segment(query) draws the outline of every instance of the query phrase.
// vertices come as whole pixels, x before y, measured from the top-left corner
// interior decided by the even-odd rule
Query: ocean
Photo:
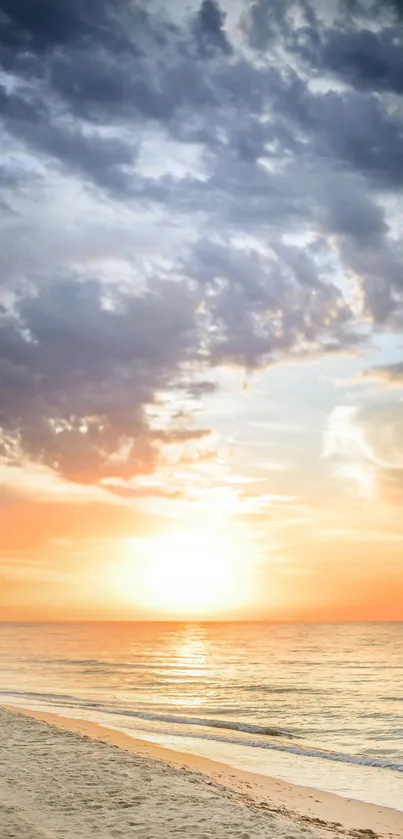
[[[20,624],[0,623],[0,703],[51,711],[63,716],[92,720],[167,747],[219,760],[233,766],[368,802],[403,810],[403,623],[384,624],[158,623],[118,623]]]

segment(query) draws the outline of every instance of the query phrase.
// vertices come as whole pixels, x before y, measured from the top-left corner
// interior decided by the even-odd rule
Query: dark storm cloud
[[[217,3],[213,0],[203,0],[198,14],[195,28],[197,37],[203,53],[208,53],[212,49],[218,49],[227,55],[232,53],[232,48],[224,29],[225,16]]]
[[[49,111],[38,98],[19,96],[10,96],[0,90],[0,110],[8,130],[14,134],[34,151],[60,160],[72,170],[76,170],[105,188],[124,192],[126,181],[123,167],[132,165],[135,159],[136,147],[122,139],[101,137],[96,130],[89,131],[80,126],[53,122]]]
[[[302,254],[296,249],[284,246],[264,258],[252,250],[236,248],[230,249],[223,244],[204,242],[192,254],[192,274],[207,291],[208,317],[215,326],[211,336],[211,363],[216,364],[231,362],[252,369],[286,354],[303,354],[317,350],[327,344],[335,349],[341,349],[354,343],[354,335],[350,329],[351,313],[341,294],[334,285],[321,281],[314,262],[307,253]]]
[[[247,9],[242,21],[242,25],[251,46],[255,49],[261,51],[265,51],[272,42],[287,31],[288,27],[288,17],[290,12],[295,5],[294,2],[285,3],[280,0],[255,0]],[[303,5],[301,2],[301,9]]]
[[[2,280],[16,296],[6,300],[0,326],[0,415],[4,456],[37,459],[71,479],[83,481],[118,475],[124,478],[154,468],[160,445],[201,438],[206,431],[183,428],[152,430],[146,413],[159,391],[173,387],[196,399],[212,391],[210,382],[189,382],[189,370],[230,363],[253,369],[285,357],[301,357],[355,346],[356,318],[334,275],[353,275],[361,286],[364,314],[378,324],[397,329],[403,324],[403,293],[400,243],[392,239],[382,196],[399,194],[403,186],[403,128],[401,105],[400,3],[324,2],[319,6],[308,0],[259,0],[247,7],[235,36],[228,23],[230,4],[206,0],[174,22],[171,7],[157,13],[151,6],[119,0],[0,1],[0,59],[5,72],[0,78],[0,114],[14,163],[1,163],[0,178],[5,189],[4,211],[23,217],[28,182],[38,201],[15,241],[39,242],[44,254],[30,273],[25,259],[17,281],[8,256]],[[135,224],[149,212],[157,257],[160,245],[155,220],[166,213],[175,229],[192,228],[192,236],[158,270],[145,259],[141,293],[116,284],[112,292],[89,278],[88,266],[77,267],[66,241],[57,281],[50,273],[42,229],[41,204],[54,173],[87,192],[96,211],[137,211]],[[158,172],[169,144],[180,164],[191,146],[199,158],[178,175],[173,164]],[[75,213],[69,205],[61,215],[60,226]],[[248,51],[236,42],[243,32]],[[156,138],[157,152],[150,151],[151,138]],[[26,155],[19,169],[13,158]],[[117,244],[113,257],[122,257]]]
[[[53,97],[54,103],[67,105],[72,115],[77,115],[87,121],[111,123],[117,118],[169,120],[181,107],[215,101],[203,76],[203,66],[197,64],[197,52],[201,42],[227,53],[231,51],[223,26],[225,17],[214,0],[204,0],[196,17],[188,19],[186,29],[182,32],[168,19],[148,13],[144,4],[130,4],[127,0],[74,3],[70,4],[64,0],[55,8],[53,3],[40,0],[33,6],[29,3],[18,4],[18,8],[7,0],[1,0],[0,7],[8,24],[3,27],[4,44],[12,43],[13,49],[2,54],[5,69],[30,82],[35,78],[42,83],[41,94]],[[15,64],[7,67],[8,56]]]
[[[250,7],[246,27],[251,45],[256,48],[275,52],[278,43],[287,49],[294,63],[299,60],[301,73],[317,80],[331,81],[332,77],[341,77],[352,90],[312,93],[302,78],[292,81],[283,89],[281,99],[275,107],[307,133],[318,154],[326,155],[338,165],[349,166],[366,174],[380,186],[395,189],[397,183],[402,184],[403,160],[403,128],[400,108],[385,102],[374,94],[385,91],[402,94],[403,64],[403,25],[390,15],[390,3],[378,8],[378,15],[365,5],[344,2],[321,6],[304,2],[273,3],[268,0],[259,0]],[[375,30],[361,27],[363,18],[375,24]],[[299,24],[294,23],[296,14],[299,18]],[[269,47],[272,37],[276,41]]]
[[[97,41],[107,44],[121,45],[128,42],[124,24],[127,19],[138,19],[142,12],[135,13],[135,7],[131,7],[125,0],[93,0],[59,0],[56,6],[51,0],[21,0],[17,3],[11,0],[1,0],[0,11],[2,23],[0,41],[4,49],[9,48],[15,50],[20,50],[24,53],[44,52],[55,47],[62,47],[75,43],[89,45]]]
[[[144,295],[136,297],[118,291],[106,298],[102,285],[94,281],[79,282],[66,280],[44,285],[36,294],[22,300],[14,312],[3,310],[0,321],[0,423],[2,430],[2,455],[9,459],[28,457],[49,466],[70,479],[86,482],[107,475],[127,476],[152,469],[157,459],[156,441],[167,432],[150,431],[145,412],[146,405],[155,401],[155,391],[169,387],[182,362],[195,359],[195,300],[191,293],[168,282],[150,289]],[[178,429],[178,437],[195,436],[194,430]]]
[[[389,2],[392,6],[398,16],[403,17],[403,4],[402,0],[389,0]]]
[[[183,109],[203,106],[214,99],[195,60],[196,47],[188,30],[188,40],[172,25],[153,18],[140,6],[126,2],[68,3],[63,0],[56,8],[53,3],[43,2],[14,4],[1,0],[0,9],[4,22],[0,36],[0,61],[12,80],[0,87],[0,112],[7,130],[39,152],[82,169],[95,182],[126,194],[124,166],[135,161],[137,124],[157,120],[167,122]],[[224,47],[226,43],[221,14],[215,4],[206,3],[200,11],[196,28],[198,39]],[[108,126],[121,136],[103,137],[100,132]],[[122,136],[123,126],[129,127],[130,138]],[[167,63],[164,52],[175,54]]]
[[[387,227],[382,210],[370,196],[366,195],[362,188],[362,183],[355,177],[348,176],[341,179],[335,177],[328,183],[329,191],[328,212],[326,221],[329,231],[340,236],[347,236],[355,240],[356,245],[359,243],[378,242],[387,231]]]
[[[188,21],[188,30],[181,31],[146,12],[134,14],[133,7],[122,1],[112,15],[110,4],[102,4],[94,26],[87,32],[92,11],[83,4],[66,12],[71,22],[66,31],[66,42],[62,49],[50,23],[38,16],[38,21],[23,8],[14,13],[11,8],[5,8],[19,46],[13,52],[26,57],[26,40],[35,45],[38,32],[47,38],[47,53],[37,64],[38,90],[32,88],[33,68],[29,67],[29,86],[3,94],[2,108],[8,129],[47,154],[82,167],[94,181],[126,194],[137,191],[130,180],[135,174],[124,171],[126,166],[134,163],[139,132],[145,121],[161,121],[171,134],[205,144],[211,151],[232,147],[241,158],[253,163],[269,146],[277,143],[295,155],[304,132],[318,147],[318,153],[364,171],[384,182],[394,184],[403,171],[401,121],[387,114],[375,99],[333,94],[312,96],[303,80],[284,66],[256,68],[237,55],[235,60],[231,60],[229,41],[223,28],[224,14],[212,0],[204,0],[194,22]],[[312,17],[307,4],[269,4],[255,3],[250,12],[252,19],[259,9],[281,26],[285,46],[297,36],[292,27],[291,8],[302,10],[308,23]],[[193,43],[193,32],[208,45],[221,46],[222,62],[211,64],[199,59]],[[122,122],[131,126],[130,140],[122,136],[112,141],[99,136],[99,125],[122,126]],[[272,109],[272,119],[266,125],[260,120],[268,107]],[[117,28],[128,48],[118,47]],[[348,32],[341,30],[338,35],[345,44]],[[94,148],[94,161],[87,150],[92,144]]]
[[[403,33],[398,33],[392,28],[384,32],[376,33],[368,29],[343,32],[334,29],[327,37],[323,45],[321,57],[323,68],[333,71],[346,81],[353,86],[364,90],[391,91],[401,94],[403,90]]]
[[[388,114],[375,98],[360,98],[353,94],[346,94],[339,97],[332,95],[322,101],[322,114],[326,135],[326,144],[340,162],[344,163],[372,178],[375,186],[395,189],[397,185],[403,185],[403,127],[400,119]]]
[[[201,347],[199,335],[201,324],[197,313],[202,297],[182,284],[166,281],[152,284],[144,294],[134,295],[119,288],[110,290],[97,281],[57,280],[40,285],[37,292],[21,299],[13,310],[3,308],[0,318],[0,403],[1,454],[8,461],[28,459],[45,464],[69,479],[85,483],[109,476],[127,477],[152,470],[157,463],[159,446],[200,440],[210,433],[209,429],[185,427],[182,420],[162,429],[151,427],[145,409],[156,402],[156,392],[181,386],[181,369],[189,364],[202,365],[232,361],[250,368],[288,352],[304,353],[319,347],[321,341],[333,341],[334,348],[348,342],[348,312],[335,288],[328,287],[309,274],[312,266],[299,266],[301,290],[294,276],[281,273],[278,263],[273,262],[274,277],[260,275],[261,264],[253,254],[228,257],[225,249],[217,247],[201,253],[199,283],[205,286],[205,308],[207,320],[219,324]],[[190,385],[186,380],[182,384],[195,399],[215,388],[208,382]],[[329,306],[334,312],[329,321]],[[258,320],[251,312],[260,312]]]
[[[376,95],[349,90],[340,92],[333,90],[312,95],[301,80],[294,80],[276,107],[287,123],[298,127],[309,144],[310,151],[316,153],[318,159],[325,159],[333,169],[362,172],[368,179],[368,184],[374,188],[394,189],[403,185],[403,123],[399,110],[389,108]]]

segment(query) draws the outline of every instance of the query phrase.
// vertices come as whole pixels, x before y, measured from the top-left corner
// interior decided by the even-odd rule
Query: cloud
[[[371,457],[377,468],[377,479],[380,492],[385,500],[390,503],[401,505],[403,497],[403,402],[390,402],[385,404],[373,406],[362,410],[358,417],[358,422],[363,431],[365,438],[370,449]]]
[[[386,403],[371,405],[360,409],[352,406],[340,406],[331,413],[325,440],[324,456],[332,458],[336,473],[340,477],[356,484],[360,489],[364,497],[371,498],[377,492],[381,500],[390,503],[401,504],[403,487],[403,402],[393,401]]]
[[[321,280],[314,261],[307,251],[303,256],[292,247],[281,246],[263,256],[251,248],[229,248],[211,241],[202,243],[192,252],[191,273],[207,291],[207,317],[214,326],[211,338],[211,363],[216,364],[231,362],[252,369],[286,354],[304,355],[326,345],[339,349],[354,342],[355,338],[350,327],[351,313],[336,286]]]
[[[56,12],[50,0],[35,4],[0,0],[0,104],[4,153],[0,166],[7,234],[2,256],[3,286],[0,322],[1,444],[3,457],[13,462],[38,461],[68,479],[86,484],[110,477],[125,480],[157,467],[162,446],[202,438],[208,432],[170,416],[167,427],[155,428],[148,413],[162,391],[175,393],[177,412],[186,396],[194,402],[215,391],[207,370],[230,364],[254,370],[276,361],[341,351],[358,345],[373,326],[399,331],[403,322],[402,243],[390,197],[401,195],[403,165],[397,13],[401,5],[371,5],[371,28],[363,21],[366,4],[256,0],[234,25],[229,3],[206,0],[175,18],[168,8],[159,12],[152,4],[60,0]]]
[[[295,3],[282,3],[281,0],[273,0],[273,2],[268,2],[268,0],[255,0],[250,6],[243,19],[243,28],[247,35],[250,45],[255,49],[261,51],[265,51],[272,42],[287,31],[289,25],[288,16]]]
[[[3,309],[0,321],[0,341],[1,351],[0,378],[3,397],[0,416],[2,454],[5,459],[21,458],[43,463],[69,479],[85,482],[110,475],[123,477],[152,469],[158,458],[156,442],[158,435],[149,428],[145,408],[154,401],[156,391],[168,386],[182,363],[198,359],[193,336],[196,330],[195,311],[197,301],[190,291],[168,283],[154,286],[138,297],[118,289],[106,296],[102,284],[96,281],[60,280],[51,284],[45,283],[33,294],[22,298],[13,311]],[[206,432],[182,429],[177,430],[176,437],[201,436]],[[175,435],[173,428],[167,434]]]
[[[189,396],[196,399],[204,395],[211,395],[217,392],[219,388],[218,383],[213,381],[205,380],[197,381],[188,384],[184,383],[184,389],[188,392]]]
[[[212,49],[218,49],[227,55],[232,53],[232,48],[224,29],[225,15],[215,0],[203,0],[198,13],[195,27],[196,35],[203,53],[208,53]]]
[[[158,485],[140,485],[136,486],[130,483],[125,483],[117,479],[104,479],[103,484],[109,492],[121,498],[132,499],[143,499],[152,498],[150,499],[160,498],[170,500],[181,499],[184,494],[182,490],[165,488]]]
[[[371,196],[365,194],[362,183],[357,176],[351,175],[340,179],[336,177],[329,178],[327,185],[329,189],[328,214],[326,221],[327,230],[337,236],[346,236],[355,242],[356,246],[363,246],[376,243],[379,248],[383,237],[387,232],[387,227],[382,209]]]
[[[391,386],[395,386],[399,387],[403,386],[403,362],[397,362],[387,365],[380,365],[363,371],[362,378],[373,380],[379,380]]]
[[[369,449],[370,455],[376,464],[384,468],[403,470],[403,402],[394,401],[384,404],[376,405],[364,408],[359,411],[357,417],[357,423],[364,433]]]
[[[365,90],[392,91],[399,94],[403,93],[403,83],[402,76],[403,72],[402,41],[396,35],[396,28],[391,28],[379,33],[368,29],[349,30],[345,32],[334,30],[327,35],[323,48],[321,59],[324,68],[333,71],[354,87]]]

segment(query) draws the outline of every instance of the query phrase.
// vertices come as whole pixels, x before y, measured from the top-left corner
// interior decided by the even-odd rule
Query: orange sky
[[[245,443],[216,438],[215,451],[205,461],[199,444],[186,445],[174,453],[169,446],[156,473],[136,480],[134,497],[118,496],[99,486],[79,486],[58,477],[43,467],[2,468],[3,502],[0,512],[0,607],[2,620],[197,619],[249,619],[326,621],[403,620],[403,536],[399,494],[378,463],[352,446],[360,428],[353,417],[339,419],[330,419],[331,435],[349,438],[348,454],[339,453],[336,468],[329,453],[329,423],[324,423],[323,438],[310,474],[306,466],[280,469],[280,463],[269,463],[275,438],[277,446],[276,457],[284,456],[291,435],[295,441],[297,431],[279,433],[274,421],[255,429],[253,441],[245,424]],[[262,381],[270,383],[271,372],[251,385],[246,400],[250,418],[260,405]],[[242,388],[228,392],[234,409],[246,410]],[[312,483],[313,469],[321,470]]]

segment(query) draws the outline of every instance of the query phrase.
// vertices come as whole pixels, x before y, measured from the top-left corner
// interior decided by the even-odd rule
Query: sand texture
[[[276,811],[260,795],[260,802],[251,794],[226,786],[215,777],[177,762],[167,762],[151,754],[148,748],[138,749],[113,745],[110,731],[97,726],[88,734],[66,729],[66,724],[89,726],[85,723],[63,720],[63,728],[0,707],[0,839],[73,839],[146,837],[150,839],[168,839],[182,837],[189,839],[240,838],[306,839],[334,834],[364,837],[364,833],[335,826],[309,823],[297,813],[292,817]],[[402,836],[403,832],[393,830],[388,835]]]

